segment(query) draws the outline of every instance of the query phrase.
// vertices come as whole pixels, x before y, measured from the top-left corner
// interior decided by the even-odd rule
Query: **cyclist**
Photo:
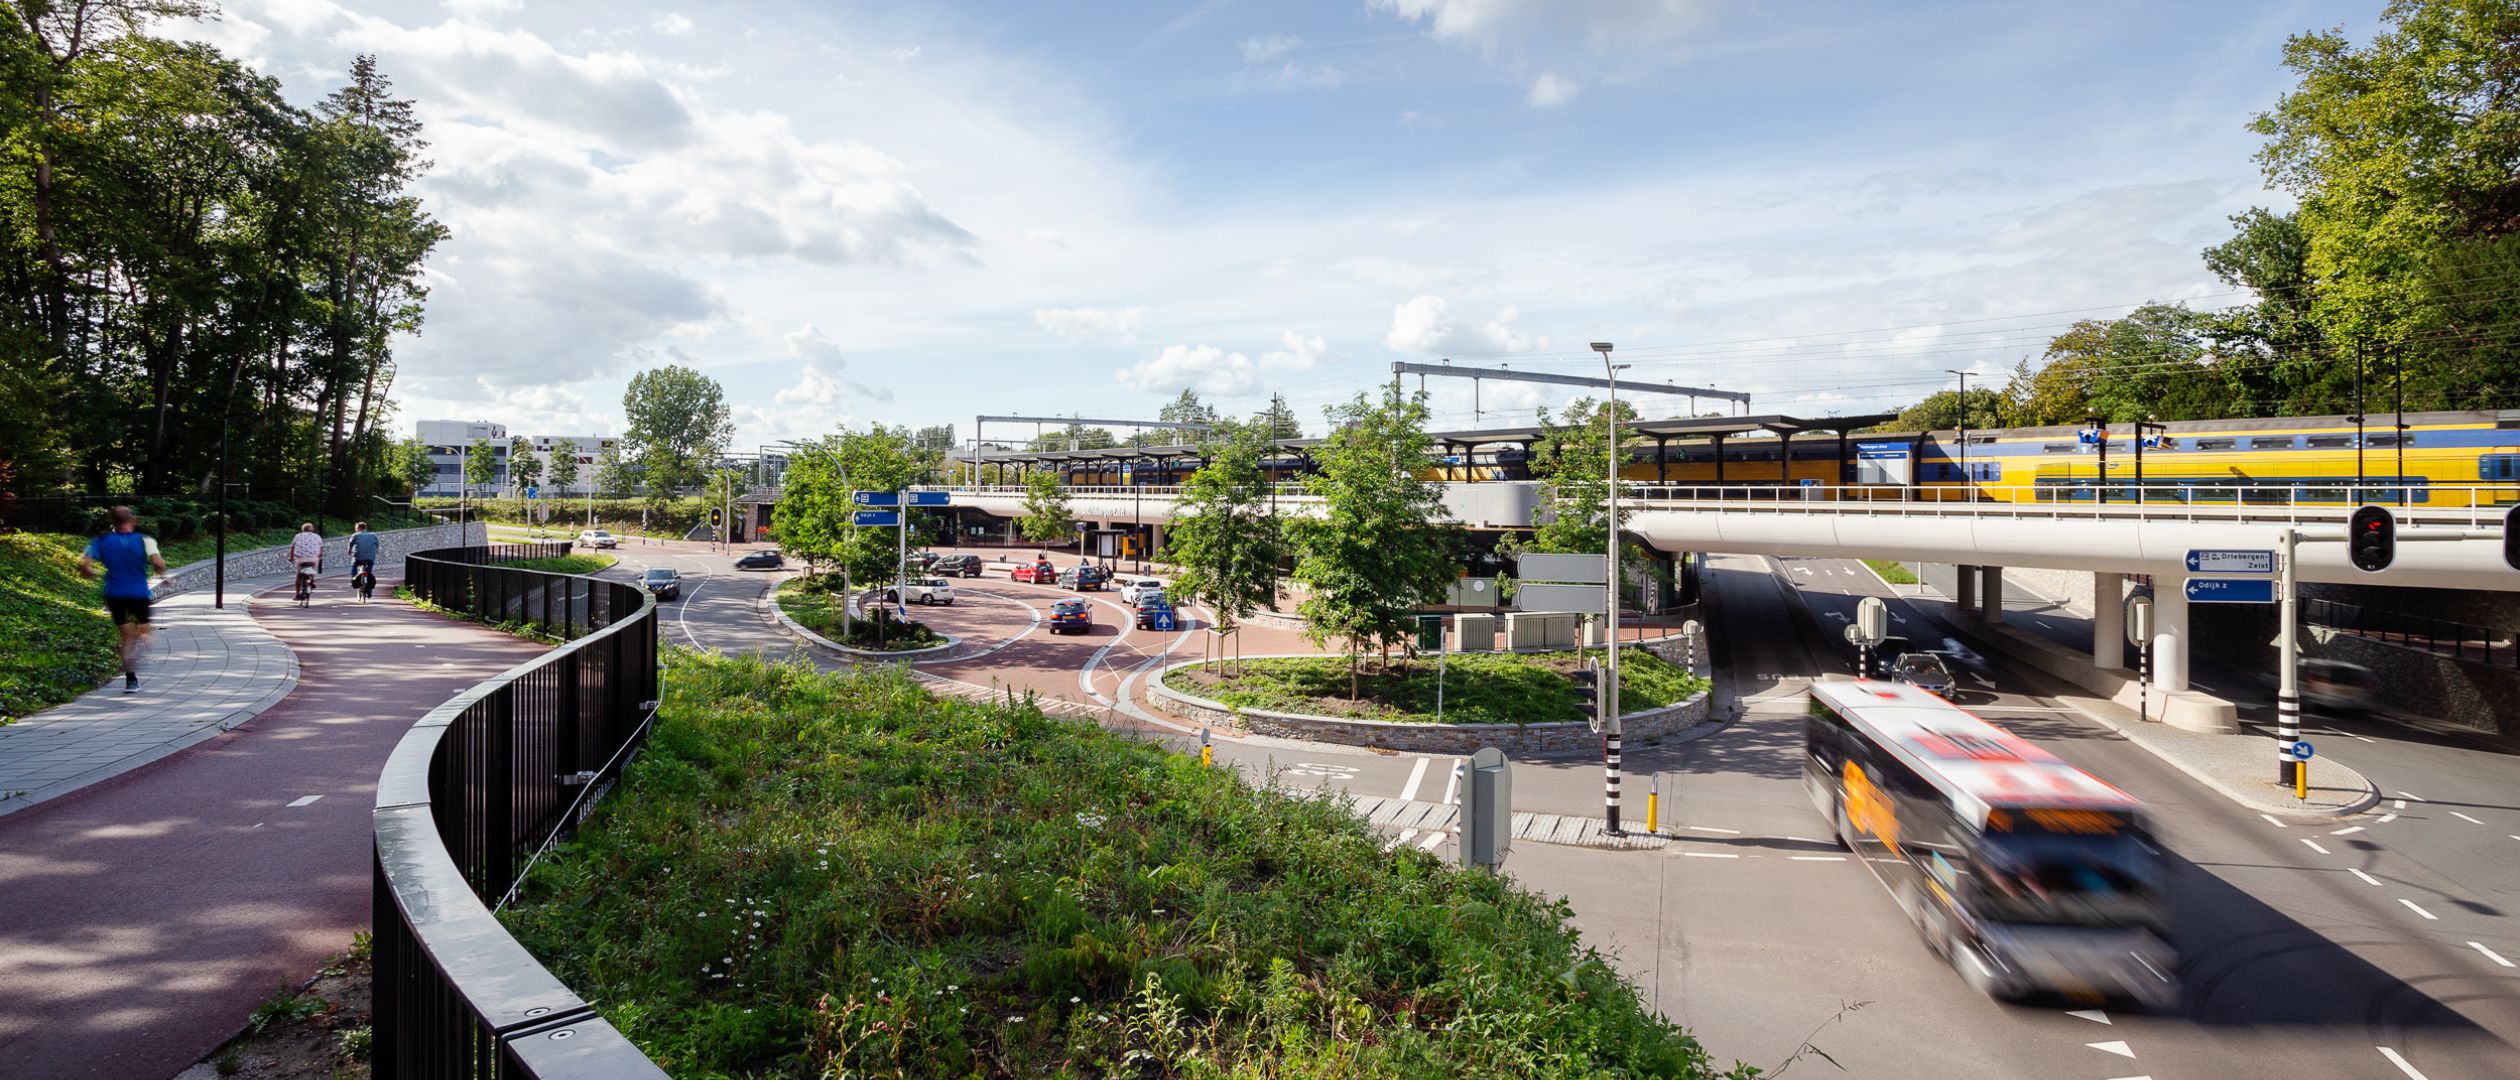
[[[111,617],[120,630],[126,694],[137,693],[136,661],[150,632],[151,592],[147,573],[152,566],[162,576],[167,567],[153,538],[136,532],[136,514],[129,506],[116,506],[111,509],[112,531],[94,539],[80,559],[79,570],[85,576],[95,577],[100,564],[103,569],[103,594]]]
[[[372,592],[374,580],[374,569],[381,538],[370,530],[364,521],[354,524],[354,533],[348,543],[350,557],[353,561],[352,579],[363,600],[368,598]]]
[[[314,573],[319,571],[324,541],[312,522],[301,524],[301,531],[292,538],[289,547],[289,557],[297,579],[297,599],[302,602],[308,599]]]

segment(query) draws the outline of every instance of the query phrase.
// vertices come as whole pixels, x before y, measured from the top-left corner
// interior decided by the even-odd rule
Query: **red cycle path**
[[[377,601],[359,606],[336,578],[328,578],[313,607],[298,610],[281,589],[255,598],[252,614],[298,655],[301,682],[288,697],[250,723],[160,762],[0,819],[0,1077],[167,1077],[184,1068],[240,1028],[253,1007],[279,987],[303,981],[369,923],[371,820],[375,782],[392,747],[421,715],[466,687],[539,653],[542,646],[422,612],[387,598],[393,583],[381,582]],[[181,691],[144,683],[144,693]]]

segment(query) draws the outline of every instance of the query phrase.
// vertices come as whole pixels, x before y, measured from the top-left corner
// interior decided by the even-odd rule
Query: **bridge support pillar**
[[[1978,615],[1977,595],[1978,573],[1980,568],[1968,565],[1959,565],[1954,567],[1957,586],[1955,611],[1963,617],[1974,618]]]
[[[1983,577],[1982,587],[1983,619],[1990,624],[2000,624],[2004,622],[2003,568],[1999,566],[1980,567]]]
[[[2102,670],[2122,670],[2125,666],[2125,629],[2123,623],[2123,573],[2095,572],[2093,576],[2092,623],[2093,633],[2092,650],[2095,667]]]
[[[2166,693],[2189,690],[2188,642],[2189,638],[2189,604],[2182,589],[2156,590],[2153,595],[2154,628],[2152,666],[2154,687]]]

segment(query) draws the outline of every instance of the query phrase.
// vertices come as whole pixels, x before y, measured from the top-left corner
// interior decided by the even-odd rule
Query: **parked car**
[[[1016,582],[1041,584],[1046,585],[1053,584],[1057,578],[1057,569],[1047,560],[1030,564],[1019,564],[1011,571],[1011,579]]]
[[[1133,606],[1135,625],[1140,629],[1155,629],[1160,619],[1174,616],[1176,611],[1162,592],[1148,592],[1141,595]],[[1180,627],[1176,620],[1174,628]]]
[[[908,581],[897,593],[896,588],[888,587],[881,590],[879,598],[882,602],[891,603],[904,602],[931,605],[951,605],[955,598],[954,587],[943,578],[919,578]]]
[[[951,554],[939,558],[929,569],[930,573],[951,577],[975,578],[981,576],[982,564],[979,556],[972,554]]]
[[[1914,686],[1948,699],[1956,687],[1956,679],[1939,654],[1928,651],[1906,652],[1891,663],[1889,671],[1893,681]]]
[[[577,543],[581,546],[594,549],[617,548],[619,540],[615,535],[600,529],[589,529],[578,534]]]
[[[1163,581],[1151,578],[1125,578],[1120,581],[1118,589],[1122,602],[1134,605],[1143,596],[1149,593],[1162,594],[1164,587]]]
[[[641,586],[661,600],[673,600],[679,597],[680,578],[676,570],[659,567],[647,569],[643,574],[640,582]]]
[[[1092,623],[1091,604],[1082,600],[1062,600],[1053,604],[1049,619],[1050,633],[1075,632],[1082,633],[1090,630]]]
[[[931,570],[941,557],[937,552],[923,550],[914,554],[912,557],[917,563],[923,572]]]
[[[779,569],[785,564],[779,549],[767,548],[756,550],[740,558],[733,564],[736,569]]]

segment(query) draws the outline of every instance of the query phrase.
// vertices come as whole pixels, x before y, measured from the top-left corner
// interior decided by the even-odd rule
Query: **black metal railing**
[[[2515,647],[2515,633],[2477,625],[2318,598],[2302,599],[2304,621],[2313,626],[2487,664],[2509,663],[2520,667],[2520,647]]]
[[[659,697],[658,628],[653,598],[632,584],[498,564],[567,553],[565,542],[444,549],[409,556],[404,578],[417,597],[445,608],[496,622],[537,624],[567,643],[467,690],[425,715],[395,748],[381,777],[374,816],[374,1075],[382,1080],[410,1077],[474,1080],[664,1077],[657,1067],[509,935],[495,917],[533,861],[577,823],[609,787],[650,727]]]

